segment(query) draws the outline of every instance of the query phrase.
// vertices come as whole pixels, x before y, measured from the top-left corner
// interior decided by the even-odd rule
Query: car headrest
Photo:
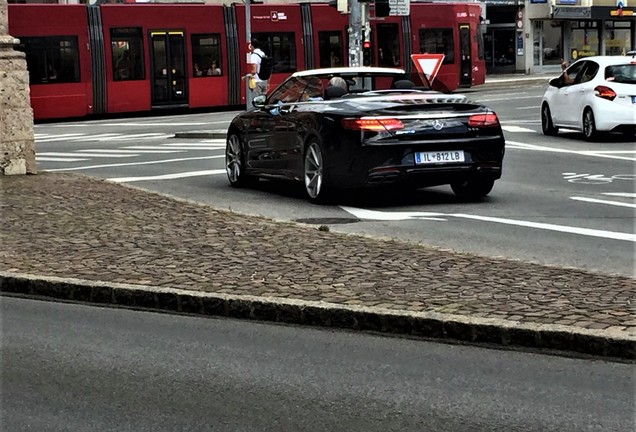
[[[332,87],[327,87],[325,91],[325,100],[337,98],[342,96],[347,93],[347,92],[348,91],[341,87],[335,86],[330,86]]]
[[[412,89],[416,86],[415,85],[412,81],[408,80],[399,80],[394,82],[392,87],[395,89]]]

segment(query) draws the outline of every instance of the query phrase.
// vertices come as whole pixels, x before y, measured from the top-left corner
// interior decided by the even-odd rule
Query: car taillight
[[[594,90],[596,91],[595,96],[612,101],[614,100],[617,95],[616,94],[611,88],[604,86],[597,86]]]
[[[398,119],[388,118],[357,118],[353,119],[342,119],[342,126],[346,129],[355,130],[380,131],[403,129],[404,127],[403,123]]]
[[[481,128],[486,127],[495,127],[499,126],[499,121],[496,114],[492,113],[483,114],[471,115],[468,120],[468,127],[479,127]]]

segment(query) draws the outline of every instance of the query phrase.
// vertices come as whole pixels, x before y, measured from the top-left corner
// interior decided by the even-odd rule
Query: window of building
[[[196,34],[192,36],[192,68],[194,77],[211,76],[218,76],[222,75],[221,55],[220,38],[220,34]]]
[[[52,36],[48,37],[20,37],[20,44],[15,48],[26,53],[26,59],[30,82],[32,84],[71,83],[80,81],[80,69],[79,64],[78,41],[76,36]]]
[[[113,79],[116,81],[137,80],[141,80],[145,79],[145,75],[142,32],[141,28],[113,28],[111,31],[111,44],[113,71]]]
[[[449,28],[434,29],[426,28],[419,31],[420,44],[419,48],[421,53],[436,54],[445,54],[443,64],[450,64],[454,63],[454,46],[453,29]]]
[[[338,31],[326,31],[318,33],[319,45],[319,54],[320,68],[339,67],[343,66],[344,53],[343,44],[342,32]]]
[[[258,40],[264,53],[274,59],[273,73],[289,73],[297,71],[296,56],[296,48],[293,31],[288,33],[252,33],[253,37]]]

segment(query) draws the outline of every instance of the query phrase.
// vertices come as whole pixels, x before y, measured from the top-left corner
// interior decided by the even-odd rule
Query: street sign
[[[389,0],[390,11],[389,16],[408,16],[410,13],[410,0]]]
[[[444,54],[412,54],[411,58],[414,63],[417,70],[420,75],[425,75],[429,82],[432,83],[436,76],[440,68],[442,63],[445,56]]]

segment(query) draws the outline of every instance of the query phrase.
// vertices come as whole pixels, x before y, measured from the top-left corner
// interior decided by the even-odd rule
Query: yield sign
[[[442,63],[445,56],[444,54],[412,54],[411,58],[414,63],[416,68],[420,75],[425,75],[429,82],[433,83],[432,82],[435,78],[440,68]]]

